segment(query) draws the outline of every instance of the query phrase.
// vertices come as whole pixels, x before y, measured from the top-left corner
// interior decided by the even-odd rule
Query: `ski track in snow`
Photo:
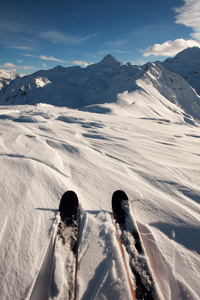
[[[113,107],[114,114],[105,115],[40,104],[36,106],[13,106],[0,109],[0,144],[1,182],[0,255],[1,259],[0,280],[0,294],[2,300],[15,299],[30,299],[42,267],[47,256],[60,199],[65,190],[74,190],[77,194],[82,207],[81,212],[80,239],[77,284],[77,299],[131,299],[130,293],[111,213],[111,195],[117,189],[123,189],[129,197],[153,273],[164,299],[199,299],[200,244],[199,240],[200,220],[200,190],[199,186],[200,164],[199,148],[200,144],[199,123],[195,125],[177,121],[146,117],[132,117],[131,114],[122,113],[118,106]],[[66,282],[62,262],[58,260],[62,276],[57,273],[57,284],[61,291]],[[53,299],[62,299],[61,293]]]

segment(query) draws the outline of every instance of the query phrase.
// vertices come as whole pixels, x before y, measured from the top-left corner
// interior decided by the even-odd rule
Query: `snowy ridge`
[[[197,118],[200,118],[200,98],[194,91],[188,83],[181,77],[177,74],[167,71],[158,63],[150,63],[144,68],[147,70],[144,74],[143,78],[140,78],[139,83],[137,80],[137,84],[146,88],[146,91],[149,91],[154,97],[155,93],[153,93],[152,89],[148,88],[149,85],[154,87],[161,95],[184,110],[185,114],[192,115]],[[163,104],[171,110],[174,111],[175,107],[171,108],[169,103]],[[162,97],[157,98],[163,103],[161,99]]]
[[[0,69],[0,90],[4,88],[7,85],[13,80],[17,77],[20,76],[22,77],[23,75],[13,73],[13,72]]]
[[[200,96],[200,48],[198,47],[194,47],[192,48],[188,48],[177,54],[174,58],[170,58],[166,59],[163,63],[161,63],[165,68],[173,72],[178,74],[184,78],[196,91]]]

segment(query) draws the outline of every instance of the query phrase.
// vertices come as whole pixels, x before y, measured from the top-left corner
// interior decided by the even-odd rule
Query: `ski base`
[[[78,261],[78,244],[79,234],[80,214],[80,210],[78,198],[75,192],[71,191],[66,191],[63,195],[61,199],[59,207],[60,221],[58,225],[57,232],[55,239],[55,248],[52,260],[51,285],[49,293],[50,299],[55,299],[55,297],[59,297],[64,298],[71,300],[76,298],[77,267]],[[56,278],[59,278],[61,271],[63,280],[62,283],[56,282]],[[61,287],[60,284],[65,284]],[[62,269],[61,267],[60,263],[62,263]]]
[[[75,192],[71,191],[66,191],[63,195],[60,202],[59,209],[61,221],[58,227],[58,231],[57,236],[61,239],[64,245],[67,241],[70,245],[70,248],[73,252],[75,255],[77,251],[78,239],[78,227],[79,216],[78,218],[79,211],[79,207],[78,198]]]
[[[159,299],[151,273],[146,259],[141,240],[137,227],[132,217],[130,210],[129,204],[129,200],[125,192],[119,190],[115,191],[112,197],[112,205],[113,213],[118,233],[118,238],[120,243],[124,246],[129,257],[129,265],[133,275],[135,279],[135,287],[133,295],[133,299],[153,300],[157,300]],[[132,289],[133,284],[130,288]]]

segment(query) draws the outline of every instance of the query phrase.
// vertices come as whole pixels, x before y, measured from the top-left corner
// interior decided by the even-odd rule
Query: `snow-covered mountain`
[[[181,108],[185,113],[200,119],[200,98],[193,89],[182,77],[175,73],[168,71],[158,63],[148,63],[144,69],[143,76],[139,75],[139,79],[136,80],[137,85],[143,88],[143,92],[148,93],[146,94],[151,95],[152,99],[156,97],[157,105],[162,104],[171,111],[176,112]],[[156,105],[154,108],[156,113]],[[173,103],[176,106],[172,106]]]
[[[129,259],[125,251],[123,256],[118,241],[111,206],[111,199],[114,191],[120,189],[127,193],[136,223],[139,230],[149,266],[161,299],[170,300],[199,300],[200,290],[199,280],[200,260],[200,197],[199,176],[200,164],[199,147],[200,135],[199,108],[199,97],[191,86],[179,75],[166,69],[159,62],[147,64],[141,67],[120,63],[109,55],[100,62],[83,69],[79,67],[65,68],[59,66],[51,70],[37,72],[32,75],[14,79],[1,93],[1,103],[0,110],[0,246],[0,300],[42,300],[46,299],[53,300],[69,299],[73,289],[72,284],[73,269],[70,263],[70,250],[56,245],[55,252],[52,257],[52,250],[60,200],[65,190],[72,190],[77,193],[81,206],[79,244],[77,266],[76,300],[101,299],[109,300],[118,299],[132,299],[129,278],[134,289],[137,283],[129,265]],[[137,256],[139,264],[130,261],[144,277],[144,269],[141,265],[141,257]],[[124,267],[123,257],[127,261],[128,269]],[[49,272],[53,256],[51,280]],[[131,248],[135,252],[133,238]]]
[[[194,47],[192,48],[188,48],[177,54],[175,57],[166,59],[162,64],[165,68],[173,72],[178,74],[184,78],[196,91],[200,96],[200,48],[198,47]]]
[[[5,70],[0,69],[0,90],[4,88],[7,85],[13,80],[17,77],[21,76],[22,78],[22,75],[13,73],[13,72]]]
[[[24,78],[18,78],[10,84],[4,94],[0,96],[1,100],[1,104],[22,104],[26,103],[30,104],[34,104],[38,102],[43,102],[55,105],[67,106],[74,108],[81,107],[92,104],[110,102],[115,101],[117,94],[124,91],[124,89],[128,87],[126,81],[138,72],[139,67],[122,64],[109,55],[100,62],[89,66],[85,69],[77,66],[65,68],[60,66],[58,66],[53,69],[45,71],[39,71],[29,76],[25,76]]]
[[[47,71],[41,70],[31,75],[20,78],[19,77],[12,81],[0,95],[0,101],[1,105],[10,104],[27,104],[46,103],[59,106],[64,106],[72,108],[87,109],[93,109],[91,106],[101,105],[107,103],[107,107],[103,111],[110,110],[108,103],[113,103],[129,107],[131,104],[133,116],[138,112],[137,99],[137,93],[142,93],[146,99],[143,105],[147,106],[145,116],[151,117],[168,118],[169,112],[177,113],[182,108],[182,114],[186,113],[191,115],[196,118],[200,118],[200,98],[187,82],[180,76],[166,69],[159,62],[147,64],[141,67],[128,63],[124,64],[119,62],[109,54],[101,61],[86,68],[77,67],[70,67],[66,68],[59,66]],[[163,106],[163,112],[161,115],[158,106]]]

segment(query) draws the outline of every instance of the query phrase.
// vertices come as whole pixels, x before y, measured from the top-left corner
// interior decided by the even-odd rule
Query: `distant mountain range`
[[[142,66],[138,66],[130,63],[122,63],[118,61],[111,55],[107,55],[102,61],[84,68],[78,66],[72,67],[66,67],[58,66],[49,70],[41,70],[30,75],[21,77],[10,72],[1,70],[0,75],[1,88],[0,95],[0,105],[46,103],[58,106],[64,106],[72,108],[85,109],[92,106],[108,103],[119,103],[120,99],[120,105],[126,102],[126,106],[134,106],[136,94],[136,92],[144,95],[149,99],[150,96],[160,102],[167,107],[167,104],[163,104],[163,97],[182,109],[188,114],[200,119],[200,48],[196,47],[186,49],[178,54],[173,58],[169,58],[162,62],[148,63]],[[124,101],[124,94],[129,95],[129,101]],[[154,111],[157,110],[155,105]],[[173,110],[171,106],[169,110]]]

